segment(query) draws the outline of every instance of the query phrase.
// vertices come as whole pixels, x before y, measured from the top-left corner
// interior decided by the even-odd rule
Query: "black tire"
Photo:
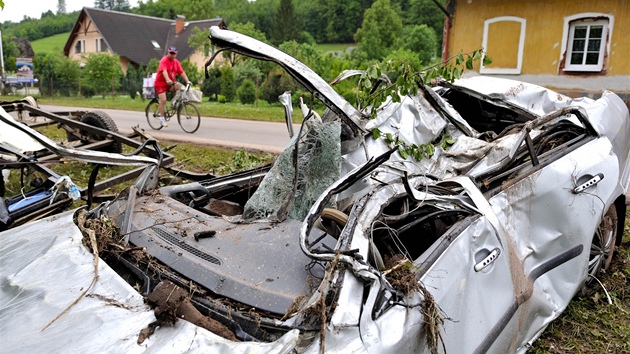
[[[594,234],[590,249],[589,259],[587,272],[588,278],[586,283],[590,284],[599,271],[603,269],[605,270],[609,267],[614,251],[618,227],[618,217],[616,205],[612,204],[608,210],[603,216]]]
[[[119,132],[117,126],[111,117],[107,113],[100,111],[91,111],[82,115],[79,121],[88,125],[117,133]],[[113,143],[105,147],[97,149],[99,151],[118,153],[122,153],[122,143],[114,141]],[[102,134],[90,134],[86,131],[80,129],[80,135],[96,140],[103,140],[108,138]],[[68,132],[67,135],[68,141],[75,141],[82,138]],[[83,140],[84,143],[88,143],[88,140]]]
[[[187,102],[184,102],[178,107],[177,112],[178,123],[184,131],[191,134],[197,131],[200,125],[200,113],[195,105]]]
[[[163,128],[163,127],[160,121],[159,102],[153,98],[148,104],[145,109],[145,113],[147,122],[151,128],[155,130],[159,130]]]

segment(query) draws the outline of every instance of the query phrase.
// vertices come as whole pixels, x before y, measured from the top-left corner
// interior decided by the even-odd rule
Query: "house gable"
[[[64,54],[72,59],[81,60],[82,53],[90,53],[106,51],[118,55],[125,70],[127,64],[140,65],[146,66],[152,58],[160,59],[166,52],[166,48],[171,45],[177,46],[179,50],[178,59],[183,60],[187,59],[195,52],[195,48],[191,48],[188,44],[188,40],[195,27],[206,29],[214,25],[225,27],[223,20],[219,18],[208,20],[185,23],[179,20],[170,20],[126,13],[84,7],[79,16],[64,48]],[[179,23],[181,29],[177,34],[176,27]]]

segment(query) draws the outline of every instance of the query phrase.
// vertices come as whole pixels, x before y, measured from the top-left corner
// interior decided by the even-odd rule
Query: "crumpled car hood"
[[[274,353],[288,353],[297,344],[299,330],[292,330],[273,343],[246,343],[232,342],[185,321],[178,321],[172,326],[164,326],[140,343],[141,332],[156,320],[153,310],[144,302],[144,298],[103,261],[98,262],[98,279],[87,296],[73,303],[90,284],[94,276],[94,256],[82,243],[83,236],[73,221],[73,212],[66,212],[41,221],[28,224],[4,232],[0,241],[0,277],[2,306],[0,310],[0,329],[3,352],[40,352],[44,349],[49,352],[104,352],[133,353],[156,352],[183,353],[198,349],[211,352],[249,352],[253,350]],[[72,304],[70,309],[63,315],[64,308]]]

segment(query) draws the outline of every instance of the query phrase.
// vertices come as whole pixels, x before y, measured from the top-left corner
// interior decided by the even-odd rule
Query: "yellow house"
[[[84,7],[81,12],[66,43],[64,50],[65,55],[75,60],[82,61],[85,53],[107,52],[118,56],[124,73],[130,64],[136,67],[140,65],[146,66],[153,57],[159,59],[166,54],[166,49],[170,46],[176,46],[178,50],[178,59],[182,61],[187,59],[194,63],[201,69],[211,53],[204,53],[203,48],[193,48],[188,45],[188,39],[194,32],[194,27],[206,31],[212,26],[226,27],[224,21],[218,17],[214,19],[186,22],[183,16],[179,16],[174,20],[165,19],[120,12]]]
[[[605,89],[618,93],[626,102],[630,103],[630,36],[630,0],[447,0],[446,8],[450,16],[446,19],[443,58],[449,58],[461,51],[466,52],[483,47],[486,53],[494,60],[489,66],[476,65],[473,74],[503,77],[534,83],[573,96],[586,96],[595,97]]]

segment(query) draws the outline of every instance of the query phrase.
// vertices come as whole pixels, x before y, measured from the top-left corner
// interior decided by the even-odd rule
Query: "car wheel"
[[[118,129],[114,121],[107,113],[100,111],[91,111],[82,115],[79,121],[92,126],[117,133]],[[122,144],[119,142],[114,142],[108,146],[97,150],[101,151],[117,153],[122,153]],[[84,131],[80,131],[81,136],[87,136],[96,140],[106,139],[106,137],[95,134],[91,135]],[[68,131],[67,135],[68,141],[75,141],[81,139]]]
[[[588,275],[587,284],[591,283],[593,279],[601,269],[607,270],[610,265],[614,250],[617,233],[618,216],[615,204],[613,203],[601,220],[600,223],[595,231],[591,245],[590,250],[587,274]]]

